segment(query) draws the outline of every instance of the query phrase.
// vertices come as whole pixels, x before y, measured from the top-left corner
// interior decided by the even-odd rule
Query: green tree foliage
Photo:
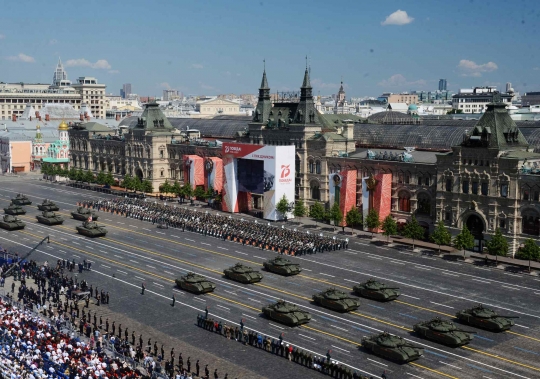
[[[142,191],[142,183],[139,177],[137,176],[135,176],[132,181],[132,188],[135,192],[138,191]]]
[[[470,232],[466,225],[463,225],[463,227],[461,231],[454,239],[454,246],[459,250],[463,250],[463,255],[465,258],[465,249],[472,249],[474,246],[474,237]]]
[[[368,214],[364,221],[367,228],[367,229],[371,231],[373,238],[373,235],[376,229],[378,229],[381,224],[381,222],[379,218],[379,214],[375,209],[371,209],[368,213]]]
[[[383,230],[383,235],[387,237],[387,245],[389,242],[389,236],[397,234],[398,229],[397,227],[397,223],[391,215],[388,215],[383,221],[381,225],[381,229]]]
[[[106,175],[104,184],[109,186],[113,186],[115,184],[115,180],[113,176],[112,172],[108,171]]]
[[[540,248],[533,239],[529,238],[524,242],[524,246],[521,248],[517,254],[517,258],[524,259],[529,261],[529,273],[531,270],[531,260],[537,261],[540,257]]]
[[[295,217],[304,217],[306,214],[306,208],[304,202],[300,199],[295,202],[294,207],[293,213]]]
[[[286,222],[287,219],[287,212],[288,214],[290,208],[289,206],[289,202],[286,196],[284,194],[282,197],[276,205],[276,211],[279,212],[282,217]]]
[[[84,179],[84,172],[79,168],[76,173],[76,179],[74,180],[79,181],[83,181]]]
[[[339,204],[336,202],[334,202],[333,206],[330,208],[328,217],[334,224],[334,226],[338,226],[342,223],[343,219],[343,215],[340,208],[339,209]]]
[[[352,207],[346,214],[345,220],[347,224],[351,229],[351,234],[353,231],[354,227],[362,224],[362,215],[357,208],[358,207]]]
[[[414,244],[415,240],[420,239],[424,236],[425,233],[424,228],[421,227],[414,216],[413,216],[410,222],[408,222],[405,226],[403,231],[403,235],[407,238],[408,238],[412,239],[413,243],[413,251],[414,249]]]
[[[171,192],[177,195],[178,196],[180,196],[181,188],[181,187],[178,181],[175,180],[172,186],[171,187]]]
[[[497,256],[507,256],[509,248],[509,245],[507,240],[503,235],[500,229],[497,228],[493,236],[486,244],[486,248],[489,254]]]
[[[95,180],[97,184],[104,185],[106,180],[106,175],[104,171],[100,171],[97,175]]]
[[[68,177],[71,180],[77,180],[78,174],[77,175],[77,170],[73,167],[69,170]]]
[[[126,190],[130,190],[133,189],[133,176],[130,174],[126,174],[128,175],[125,175],[121,186],[125,188]]]
[[[190,198],[193,196],[193,192],[194,192],[192,187],[189,183],[185,183],[181,188],[181,193],[180,195],[185,198]]]
[[[172,187],[170,183],[169,184],[168,179],[166,179],[164,183],[162,183],[159,187],[159,192],[161,193],[165,193],[165,194],[173,192],[172,191]]]
[[[441,245],[450,245],[451,243],[451,235],[449,231],[447,229],[445,223],[444,225],[444,221],[440,220],[438,223],[436,228],[430,238],[433,242],[439,245],[439,254],[441,250]]]
[[[211,185],[209,186],[205,192],[204,198],[208,200],[213,199],[214,199],[215,195],[215,192]]]
[[[141,183],[139,180],[140,186],[140,190],[145,193],[153,193],[153,187],[152,183],[148,180],[143,180]]]
[[[205,196],[205,192],[204,187],[200,186],[197,186],[194,191],[193,194],[194,197],[199,200],[203,200]]]
[[[309,216],[315,220],[315,222],[319,221],[324,219],[324,216],[325,210],[323,206],[320,202],[316,201],[311,207],[310,209]]]
[[[95,181],[95,177],[93,173],[89,170],[88,170],[84,173],[83,182],[92,183],[96,182]]]

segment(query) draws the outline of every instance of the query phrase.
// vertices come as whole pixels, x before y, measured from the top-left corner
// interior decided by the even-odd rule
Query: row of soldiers
[[[88,200],[77,203],[87,208],[91,208],[141,220],[190,231],[214,237],[254,246],[264,249],[272,250],[282,254],[300,255],[313,254],[318,252],[333,251],[348,248],[348,239],[340,239],[312,233],[271,226],[269,223],[251,222],[206,211],[202,212],[183,207],[179,207],[136,199],[117,198],[110,200]]]
[[[339,379],[364,379],[365,377],[360,376],[355,372],[331,359],[329,350],[326,358],[314,356],[310,353],[303,350],[284,343],[282,333],[277,340],[249,330],[244,329],[243,321],[240,322],[240,328],[224,325],[221,322],[208,317],[208,312],[204,315],[197,314],[197,325],[205,329],[222,335],[228,339],[233,339],[247,345],[259,348],[276,355],[287,358],[291,361],[322,372],[332,377]]]

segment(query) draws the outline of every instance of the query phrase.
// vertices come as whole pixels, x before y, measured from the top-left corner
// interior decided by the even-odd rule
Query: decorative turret
[[[270,97],[270,90],[267,79],[266,74],[265,68],[264,66],[263,74],[259,91],[258,103],[255,111],[253,117],[253,122],[264,123],[267,119],[268,121],[270,110],[271,112],[272,104]]]
[[[35,143],[41,143],[43,142],[43,138],[40,125],[38,123],[36,126],[36,134],[34,140]]]
[[[310,82],[310,75],[309,71],[307,63],[301,89],[300,101],[295,114],[293,124],[317,124],[319,123],[312,93],[312,88]]]

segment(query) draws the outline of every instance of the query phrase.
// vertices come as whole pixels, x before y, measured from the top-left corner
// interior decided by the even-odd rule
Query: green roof
[[[144,129],[150,131],[171,132],[174,128],[167,118],[163,113],[159,106],[155,101],[151,103],[147,104],[145,109],[140,119],[139,117],[137,124],[134,127],[134,129]]]
[[[83,126],[87,131],[94,132],[114,132],[114,130],[104,125],[97,122],[88,122],[83,124]]]
[[[318,114],[319,121],[324,129],[335,129],[343,124],[346,120],[352,123],[359,122],[363,120],[361,117],[355,115],[347,114]]]

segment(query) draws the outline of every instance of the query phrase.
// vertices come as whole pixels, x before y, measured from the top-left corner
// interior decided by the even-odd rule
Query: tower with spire
[[[346,106],[347,108],[346,94],[344,90],[343,81],[344,80],[341,80],[341,84],[339,90],[337,94],[336,99],[334,110],[334,114],[340,114],[349,113],[345,111]]]
[[[52,86],[55,87],[67,87],[71,86],[71,81],[68,80],[67,74],[63,67],[60,56],[55,70],[53,76],[53,81]]]
[[[272,106],[270,95],[270,89],[268,85],[267,76],[266,77],[265,63],[264,65],[263,74],[259,91],[258,102],[253,117],[253,122],[258,123],[263,123],[268,120],[269,116]]]

